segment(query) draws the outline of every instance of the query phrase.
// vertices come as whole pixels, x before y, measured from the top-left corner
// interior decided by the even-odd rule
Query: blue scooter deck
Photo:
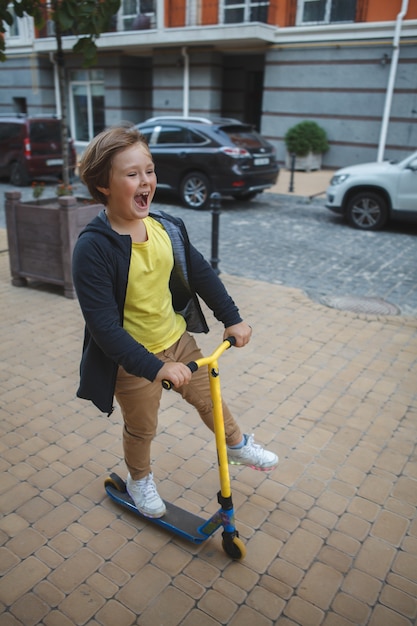
[[[124,482],[116,475],[119,484],[124,484],[124,491],[119,490],[112,482],[105,482],[105,489],[110,498],[116,502],[145,520],[149,521],[184,538],[197,544],[201,543],[207,539],[217,529],[212,526],[208,532],[204,532],[203,528],[207,525],[208,520],[187,511],[169,502],[164,501],[166,508],[166,514],[160,518],[152,518],[144,515],[139,512],[130,496],[126,490]],[[221,527],[219,523],[216,527]]]

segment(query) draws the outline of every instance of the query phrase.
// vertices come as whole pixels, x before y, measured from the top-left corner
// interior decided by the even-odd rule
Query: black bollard
[[[210,197],[210,202],[212,217],[212,226],[211,249],[211,266],[218,276],[220,273],[218,266],[219,260],[218,256],[219,232],[219,223],[221,204],[221,196],[218,192],[213,192]]]
[[[294,190],[294,177],[295,165],[296,155],[295,153],[291,153],[291,171],[289,187],[289,192],[293,192]]]

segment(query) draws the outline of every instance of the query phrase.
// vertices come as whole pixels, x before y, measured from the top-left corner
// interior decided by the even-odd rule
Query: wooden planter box
[[[322,155],[320,154],[310,153],[305,156],[296,156],[295,161],[295,165],[294,169],[298,171],[313,171],[321,169],[322,161]],[[287,151],[286,156],[286,164],[285,162],[286,169],[291,170],[292,164],[292,157]]]
[[[80,231],[104,208],[102,204],[91,204],[88,200],[67,196],[36,201],[21,202],[21,193],[16,191],[5,192],[6,222],[12,285],[23,286],[30,280],[63,286],[65,297],[75,298],[71,267],[73,250]]]

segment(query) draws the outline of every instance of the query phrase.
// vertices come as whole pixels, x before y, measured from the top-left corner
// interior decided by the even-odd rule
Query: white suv
[[[390,219],[410,219],[417,220],[417,152],[399,162],[379,162],[362,164],[343,168],[337,171],[332,178],[326,192],[326,207],[334,212],[343,214],[351,226],[364,230],[380,230],[387,224]]]

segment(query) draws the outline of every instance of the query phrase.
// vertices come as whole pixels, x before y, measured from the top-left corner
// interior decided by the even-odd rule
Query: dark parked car
[[[137,125],[147,140],[155,162],[159,188],[169,190],[177,194],[188,208],[203,209],[209,206],[211,193],[217,192],[224,196],[232,196],[237,199],[250,199],[276,183],[279,171],[274,147],[249,125],[232,119],[213,119],[186,117],[155,117]]]
[[[54,117],[34,117],[10,114],[10,116],[0,116],[0,177],[8,176],[12,185],[21,186],[28,185],[31,180],[47,176],[62,177],[62,168],[63,162],[61,144],[61,121]],[[74,171],[76,163],[76,154],[72,140],[69,140],[69,160],[70,168]]]

